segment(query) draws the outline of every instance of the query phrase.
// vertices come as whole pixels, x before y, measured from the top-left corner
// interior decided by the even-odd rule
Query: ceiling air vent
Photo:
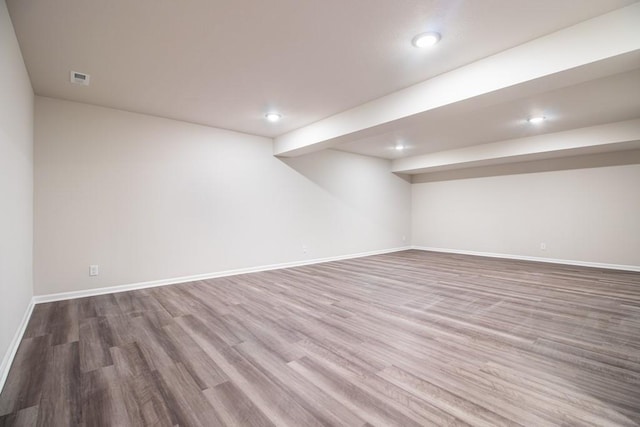
[[[90,75],[83,73],[74,71],[70,71],[70,82],[76,84],[85,85],[83,86],[88,86],[90,81]]]

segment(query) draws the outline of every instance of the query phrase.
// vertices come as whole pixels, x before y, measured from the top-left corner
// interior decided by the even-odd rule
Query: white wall
[[[410,184],[389,172],[391,162],[335,151],[327,151],[296,159],[281,160],[275,157],[270,139],[143,115],[36,96],[35,166],[35,293],[39,295],[164,279],[236,269],[394,248],[408,244],[410,220]],[[89,264],[100,265],[100,276],[89,278]],[[306,254],[302,251],[303,244],[309,248]]]
[[[0,1],[0,358],[4,362],[0,366],[0,377],[4,370],[8,355],[9,346],[17,331],[33,294],[32,267],[33,227],[33,93],[6,6],[5,1]]]
[[[448,249],[632,266],[640,266],[640,151],[631,151],[568,159],[558,159],[544,162],[479,169],[472,171],[459,171],[415,177],[412,189],[412,243],[417,246]],[[546,243],[547,249],[541,251],[539,243]]]

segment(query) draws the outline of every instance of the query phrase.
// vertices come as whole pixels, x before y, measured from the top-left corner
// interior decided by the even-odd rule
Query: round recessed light
[[[439,33],[435,32],[427,32],[416,35],[412,40],[412,43],[415,47],[420,48],[425,48],[430,47],[436,44],[440,41],[441,37]]]
[[[400,151],[404,150],[405,146],[401,144],[397,144],[395,147],[395,150]]]
[[[529,123],[536,124],[542,123],[546,118],[547,117],[541,116],[534,116],[536,117],[531,117],[527,120]]]
[[[282,117],[282,115],[277,113],[272,113],[274,112],[265,114],[265,118],[269,121],[271,122],[275,122],[279,121]]]

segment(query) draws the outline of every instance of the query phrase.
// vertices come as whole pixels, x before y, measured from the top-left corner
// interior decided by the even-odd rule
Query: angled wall
[[[35,294],[40,295],[83,290],[265,266],[391,249],[408,245],[410,218],[410,183],[391,173],[389,161],[330,150],[295,159],[279,159],[273,156],[272,140],[193,124],[48,98],[36,97],[35,162]],[[99,264],[99,276],[89,277],[90,264]]]

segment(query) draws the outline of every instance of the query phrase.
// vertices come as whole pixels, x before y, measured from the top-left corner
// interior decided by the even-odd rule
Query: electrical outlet
[[[406,236],[403,235],[402,237],[402,241],[405,242],[406,242]]]
[[[99,266],[97,265],[90,265],[90,269],[89,274],[91,276],[97,276],[99,273]]]
[[[305,255],[307,253],[308,249],[306,245],[303,245],[302,247],[302,251]]]
[[[547,247],[546,243],[542,242],[541,244],[540,242],[540,250],[545,251],[546,251]]]

